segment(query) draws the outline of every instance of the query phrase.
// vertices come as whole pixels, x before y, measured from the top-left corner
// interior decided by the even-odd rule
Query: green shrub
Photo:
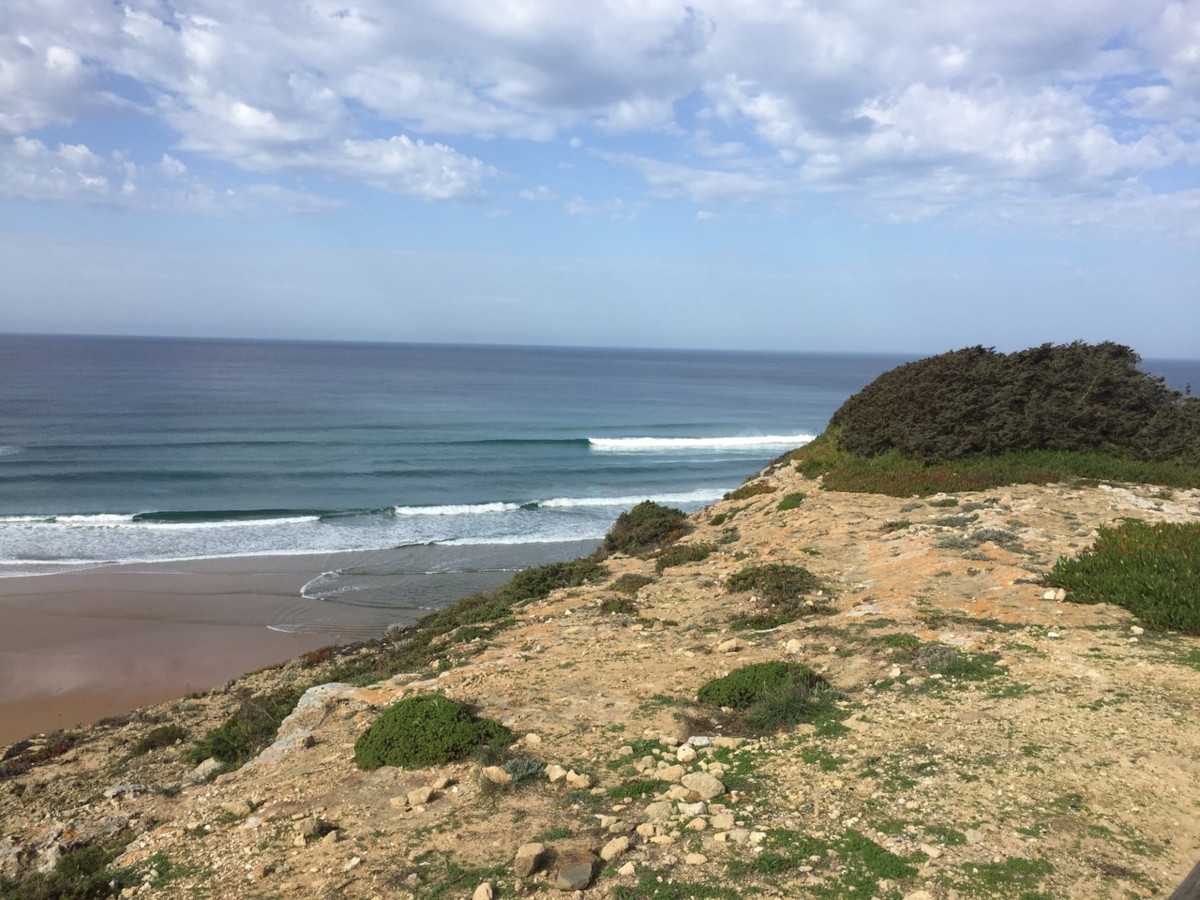
[[[186,731],[180,726],[176,724],[170,724],[155,728],[136,742],[131,750],[131,754],[135,756],[142,755],[156,749],[174,745],[177,741],[185,739],[187,735]]]
[[[700,702],[734,710],[734,715],[725,725],[731,731],[748,731],[754,733],[768,733],[800,723],[839,717],[836,702],[841,696],[827,681],[807,666],[798,663],[768,662],[749,665],[733,671],[727,676],[709,681],[698,690],[697,697]]]
[[[555,590],[581,586],[587,583],[598,581],[608,575],[610,571],[604,566],[590,559],[579,559],[571,561],[554,563],[522,570],[500,589],[500,597],[509,604],[518,604],[546,598]]]
[[[934,356],[889,370],[845,402],[830,419],[840,450],[869,457],[897,450],[905,457],[926,462],[947,461],[978,454],[993,455],[1013,451],[1103,451],[1114,456],[1140,460],[1179,460],[1200,465],[1200,398],[1187,398],[1137,368],[1140,358],[1130,348],[1109,342],[1093,345],[1077,342],[1067,345],[1046,345],[1006,355],[979,346]]]
[[[744,666],[723,677],[709,681],[698,690],[697,697],[700,702],[720,707],[743,710],[753,706],[765,693],[797,683],[811,688],[825,684],[824,679],[809,667],[799,663],[773,661]]]
[[[641,588],[655,581],[654,577],[630,573],[626,573],[609,585],[609,589],[629,596],[635,596]]]
[[[727,579],[725,587],[728,592],[754,591],[766,601],[784,601],[820,587],[820,580],[805,568],[786,564],[766,564],[744,568]]]
[[[601,604],[601,609],[603,612],[621,615],[635,615],[638,611],[637,605],[627,598],[621,597],[604,600]]]
[[[1126,608],[1150,628],[1176,630],[1195,635],[1200,633],[1200,524],[1151,524],[1138,520],[1126,520],[1118,526],[1101,528],[1094,546],[1073,559],[1060,558],[1047,578],[1048,585],[1066,589],[1069,601],[1081,603],[1107,602]]]
[[[768,493],[773,493],[778,489],[768,482],[760,480],[749,482],[732,491],[725,494],[723,500],[743,500]]]
[[[780,511],[785,511],[798,508],[806,497],[806,494],[802,492],[793,492],[787,494],[777,505],[776,509]]]
[[[463,758],[482,746],[500,746],[512,743],[516,736],[505,727],[493,721],[476,717],[465,707],[439,694],[420,694],[405,698],[384,711],[372,726],[357,739],[354,749],[355,760],[359,768],[372,770],[384,765],[413,769],[443,764]]]
[[[241,766],[273,741],[283,720],[292,712],[303,693],[304,688],[290,688],[268,694],[245,697],[237,710],[219,727],[210,731],[190,749],[188,756],[193,763],[199,763],[211,757],[228,767]]]
[[[677,509],[660,505],[647,499],[620,515],[604,539],[601,550],[604,555],[622,553],[632,556],[645,556],[662,546],[690,533],[692,528],[688,523],[686,514]]]
[[[657,557],[655,567],[657,572],[661,573],[664,569],[692,562],[704,561],[717,549],[713,544],[705,543],[697,544],[680,544],[667,548]]]

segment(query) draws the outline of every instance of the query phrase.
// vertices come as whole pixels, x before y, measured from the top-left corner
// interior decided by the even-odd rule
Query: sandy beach
[[[415,618],[415,612],[336,605],[304,599],[302,587],[320,573],[356,563],[368,554],[261,556],[151,564],[128,564],[57,574],[0,579],[0,744],[34,733],[81,724],[212,687],[252,670],[325,645],[376,635],[389,622]],[[307,629],[292,631],[298,623]]]

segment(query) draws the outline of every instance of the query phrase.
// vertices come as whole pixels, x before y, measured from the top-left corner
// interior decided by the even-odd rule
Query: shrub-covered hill
[[[989,455],[1026,451],[1100,451],[1116,457],[1146,461],[1174,460],[1200,465],[1200,398],[1186,397],[1138,368],[1140,357],[1130,348],[1110,342],[1090,344],[1077,342],[1066,345],[1047,344],[1007,355],[979,346],[937,355],[890,370],[845,402],[829,421],[839,449],[861,456],[876,456],[892,450],[929,464],[980,454]]]

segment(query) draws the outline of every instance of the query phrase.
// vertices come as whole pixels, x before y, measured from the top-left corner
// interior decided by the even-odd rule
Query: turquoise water
[[[0,561],[38,566],[378,548],[420,544],[506,544],[596,540],[621,511],[646,498],[690,509],[712,501],[774,457],[818,432],[840,402],[902,357],[808,355],[9,336],[0,338]]]

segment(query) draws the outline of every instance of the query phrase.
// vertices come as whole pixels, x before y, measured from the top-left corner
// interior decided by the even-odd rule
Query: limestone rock
[[[209,781],[222,769],[222,764],[212,757],[202,762],[186,775],[184,779],[191,783],[204,783]]]
[[[725,785],[718,779],[706,772],[692,772],[682,777],[681,782],[684,787],[696,793],[703,799],[707,800],[722,795],[725,791]]]
[[[514,874],[519,878],[527,878],[537,872],[541,865],[545,848],[544,844],[537,842],[530,842],[519,846],[513,864]]]
[[[567,774],[567,770],[558,764],[551,764],[546,767],[545,772],[549,781],[553,783],[563,779]]]
[[[628,850],[630,843],[629,837],[621,836],[608,841],[600,851],[600,858],[606,862],[609,862],[618,857]]]
[[[717,652],[724,653],[733,653],[743,651],[746,647],[746,643],[739,638],[731,638],[717,644]]]
[[[565,779],[567,787],[573,790],[586,790],[592,787],[593,781],[590,775],[583,773],[578,773],[573,770],[567,772]]]
[[[472,900],[492,900],[495,896],[495,891],[490,883],[484,882],[477,886],[472,895]]]
[[[488,766],[483,769],[481,773],[482,777],[486,782],[499,786],[508,786],[512,781],[512,775],[499,766]]]
[[[434,797],[434,790],[429,786],[422,786],[409,791],[406,798],[409,806],[416,807],[427,803]]]

